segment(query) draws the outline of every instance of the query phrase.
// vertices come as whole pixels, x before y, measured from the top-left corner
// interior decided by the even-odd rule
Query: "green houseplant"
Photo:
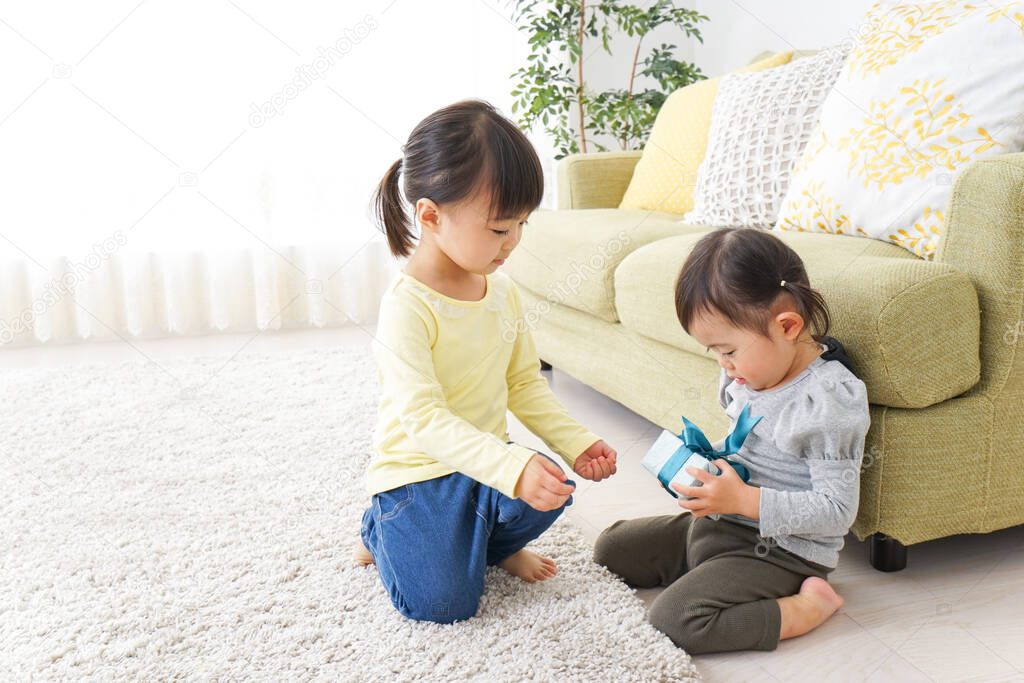
[[[539,122],[554,139],[558,159],[573,153],[608,149],[592,138],[602,134],[614,139],[622,150],[635,149],[643,144],[664,101],[671,92],[705,77],[695,65],[672,56],[677,45],[665,43],[642,52],[642,44],[646,35],[662,24],[674,25],[686,36],[702,41],[698,25],[708,18],[694,10],[676,7],[674,0],[655,0],[648,8],[612,0],[516,0],[513,15],[519,29],[526,33],[531,50],[526,65],[513,72],[512,113],[518,113],[520,125],[529,130]],[[624,87],[595,92],[590,90],[585,79],[585,62],[599,48],[612,55],[609,40],[615,30],[636,40],[628,73],[623,75]],[[637,78],[648,77],[656,82],[657,88],[637,89]]]

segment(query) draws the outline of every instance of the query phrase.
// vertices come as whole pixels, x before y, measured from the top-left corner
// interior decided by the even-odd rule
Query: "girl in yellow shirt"
[[[403,157],[390,166],[373,198],[376,216],[395,257],[410,256],[383,296],[373,349],[377,365],[380,400],[373,456],[365,477],[371,504],[363,515],[358,560],[376,565],[394,606],[408,618],[448,623],[475,615],[482,592],[486,566],[496,565],[530,583],[554,576],[556,563],[523,548],[547,529],[571,502],[575,484],[550,457],[509,441],[506,420],[508,409],[582,477],[596,482],[616,473],[616,453],[603,440],[572,419],[551,392],[543,376],[515,283],[497,270],[518,244],[528,215],[541,203],[544,176],[537,154],[520,130],[484,101],[465,100],[436,111],[417,125],[403,148]],[[409,224],[406,198],[412,206],[421,231],[416,242]]]

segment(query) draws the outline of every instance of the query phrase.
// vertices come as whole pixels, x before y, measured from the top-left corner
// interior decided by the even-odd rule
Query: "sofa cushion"
[[[821,107],[820,120],[793,171],[785,198],[779,207],[778,226],[784,230],[843,232],[896,243],[931,261],[945,229],[945,208],[949,201],[952,179],[972,162],[991,155],[1024,150],[1024,87],[1020,87],[1024,64],[1024,7],[1019,2],[985,3],[883,0],[873,3],[856,33],[849,58]]]
[[[551,301],[589,313],[609,322],[618,321],[614,306],[613,273],[623,258],[636,248],[663,238],[704,229],[682,223],[679,215],[639,210],[610,209],[538,210],[530,216],[521,241],[503,268],[518,284]]]
[[[829,306],[833,326],[829,333],[844,344],[858,376],[866,383],[872,404],[915,409],[932,405],[965,392],[978,382],[980,375],[979,331],[980,317],[976,292],[968,276],[945,264],[925,261],[896,245],[849,236],[810,233],[786,232],[774,233],[802,256],[813,286],[821,292]],[[623,325],[643,335],[698,355],[713,356],[684,332],[677,319],[674,304],[675,283],[682,264],[705,231],[661,240],[636,249],[622,261],[615,273],[616,308]]]
[[[704,160],[700,166],[694,194],[694,208],[683,217],[688,223],[712,226],[746,226],[767,229],[775,224],[780,203],[785,195],[792,169],[816,127],[821,106],[839,73],[849,48],[847,44],[840,44],[809,58],[798,59],[779,67],[751,73],[734,73],[722,78],[714,105]]]
[[[659,110],[642,154],[619,206],[624,209],[648,209],[682,214],[692,209],[694,190],[700,165],[704,157],[713,108],[719,85],[720,78],[711,78],[698,81],[675,91],[667,97]],[[780,53],[738,69],[736,73],[760,71],[788,63],[792,57],[792,51]]]

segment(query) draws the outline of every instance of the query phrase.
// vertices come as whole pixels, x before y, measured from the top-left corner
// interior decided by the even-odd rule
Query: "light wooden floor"
[[[865,545],[849,535],[838,566],[829,579],[846,600],[846,606],[815,632],[781,643],[777,651],[734,653],[694,657],[706,681],[1024,681],[1024,526],[989,534],[948,538],[912,547],[907,570],[891,574],[874,571],[867,563]],[[592,542],[604,527],[617,519],[680,512],[675,503],[639,465],[640,458],[661,429],[557,370],[548,374],[554,391],[572,415],[601,435],[619,452],[619,473],[600,484],[581,480],[567,514]],[[193,353],[292,349],[339,345],[366,346],[372,330],[347,329],[338,330],[210,336],[194,338],[0,351],[0,368],[148,358],[157,363],[160,358]],[[546,447],[513,419],[510,431],[514,439],[541,450]],[[638,591],[638,598],[649,602],[657,591]]]

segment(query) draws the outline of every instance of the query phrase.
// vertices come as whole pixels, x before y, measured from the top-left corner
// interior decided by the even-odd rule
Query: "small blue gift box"
[[[716,451],[699,428],[682,416],[685,429],[678,435],[666,430],[661,434],[642,459],[642,466],[657,477],[665,490],[675,497],[689,498],[671,488],[672,483],[684,486],[702,486],[702,482],[690,475],[685,468],[692,467],[718,475],[721,471],[711,462],[722,457],[733,468],[744,482],[749,482],[749,472],[742,464],[730,461],[727,456],[738,452],[750,431],[762,418],[750,418],[748,404],[738,416],[736,426],[726,439],[721,450]],[[710,518],[717,520],[721,515],[711,513]]]

